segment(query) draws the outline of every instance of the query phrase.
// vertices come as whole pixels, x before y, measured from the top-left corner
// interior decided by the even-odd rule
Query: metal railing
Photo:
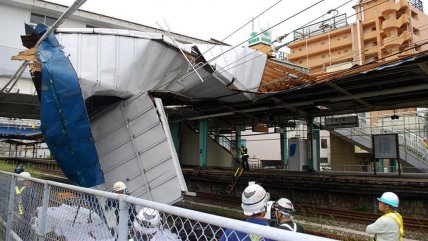
[[[158,240],[213,240],[219,240],[227,234],[239,234],[239,240],[250,240],[250,235],[276,240],[332,240],[321,237],[298,233],[236,220],[136,198],[126,195],[75,186],[33,178],[25,178],[16,174],[0,171],[0,179],[3,185],[0,186],[0,223],[4,226],[0,230],[0,239],[8,241],[13,240],[85,240]]]
[[[231,152],[234,147],[234,142],[228,138],[229,137],[223,135],[210,132],[209,133],[209,137],[213,140],[215,141],[221,146],[230,152]]]
[[[423,144],[423,138],[405,129],[398,130],[394,130],[390,128],[383,126],[377,126],[377,124],[370,122],[370,119],[365,119],[359,118],[359,127],[349,128],[352,134],[353,135],[357,135],[370,141],[371,141],[371,135],[376,134],[387,134],[398,133],[398,135],[400,150],[406,153],[410,153],[418,159],[424,161],[428,166],[428,150]]]

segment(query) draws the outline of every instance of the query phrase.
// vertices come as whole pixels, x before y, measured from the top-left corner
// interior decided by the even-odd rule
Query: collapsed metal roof
[[[131,53],[118,58],[118,70],[91,70],[91,64],[82,56],[78,61],[76,52],[69,52],[69,59],[79,64],[79,74],[83,83],[88,75],[94,80],[100,79],[104,76],[140,78],[150,70],[156,77],[149,78],[148,84],[163,78],[163,82],[157,86],[151,85],[146,86],[152,96],[162,98],[170,121],[185,121],[196,126],[199,119],[209,118],[209,129],[214,130],[223,130],[228,131],[244,126],[249,126],[255,123],[268,123],[272,118],[279,124],[296,119],[307,119],[320,116],[390,109],[427,106],[427,51],[410,56],[406,56],[390,61],[384,61],[355,67],[349,70],[319,75],[309,75],[293,68],[280,61],[272,59],[262,59],[266,56],[248,50],[242,51],[241,47],[233,49],[227,46],[216,47],[199,45],[181,45],[164,36],[133,31],[92,29],[62,29],[56,34],[63,35],[76,36],[72,41],[64,42],[65,50],[70,49],[77,50],[81,47],[75,44],[80,41],[77,36],[91,35],[104,36],[103,41],[114,36],[127,36],[130,46],[135,46]],[[172,65],[169,71],[162,70],[148,59],[155,58],[163,58],[164,53],[155,53],[155,47],[151,46],[149,51],[136,55],[135,50],[142,47],[128,39],[147,38],[152,37],[157,42],[156,46],[166,45],[177,58],[182,58],[183,54],[179,52],[179,45],[186,57],[194,64],[204,81],[199,78],[187,62],[180,62],[186,71],[177,71],[178,63]],[[100,47],[92,48],[91,56],[97,56],[97,60],[103,60],[115,56],[113,42],[107,42]],[[239,72],[245,71],[257,81],[244,84],[244,79],[235,77]],[[254,72],[248,71],[255,67],[247,64],[254,59],[261,59],[266,62]],[[122,68],[131,60],[137,63],[133,68]],[[220,55],[227,50],[229,55]],[[321,106],[327,107],[322,110],[316,107]],[[226,60],[234,55],[234,60]],[[23,42],[32,38],[27,36]],[[97,84],[100,88],[104,83]],[[209,61],[214,57],[216,61]],[[136,89],[131,86],[126,86],[132,89]]]

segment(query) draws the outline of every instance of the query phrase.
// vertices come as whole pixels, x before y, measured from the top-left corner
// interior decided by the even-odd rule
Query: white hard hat
[[[113,191],[116,192],[122,191],[126,189],[127,189],[127,188],[124,182],[119,181],[113,184]]]
[[[258,213],[265,211],[266,211],[266,206],[267,202],[270,198],[270,193],[266,192],[264,188],[257,184],[252,184],[247,187],[242,194],[242,202],[241,206],[246,216],[251,216]]]
[[[294,207],[292,203],[289,199],[285,198],[282,198],[280,199],[274,203],[273,208],[277,210],[281,213],[287,216],[292,216],[295,212],[295,211]]]
[[[26,178],[30,178],[31,176],[32,175],[28,172],[21,172],[19,175],[22,177]]]
[[[384,203],[397,208],[399,205],[399,199],[397,195],[395,193],[391,192],[384,192],[380,198],[377,198],[377,200]]]
[[[150,208],[145,207],[139,211],[136,217],[136,219],[138,226],[138,230],[144,233],[149,234],[155,233],[159,228],[161,222],[161,218],[159,213],[157,210]]]

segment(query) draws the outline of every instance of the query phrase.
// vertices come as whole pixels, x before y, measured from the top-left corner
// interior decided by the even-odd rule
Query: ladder
[[[237,182],[239,178],[242,174],[244,170],[244,168],[240,167],[238,167],[235,172],[234,175],[234,179],[232,183],[232,184],[229,185],[227,189],[226,194],[230,196],[233,192],[235,188]]]

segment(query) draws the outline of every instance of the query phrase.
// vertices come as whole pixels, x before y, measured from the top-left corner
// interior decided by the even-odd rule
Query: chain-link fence
[[[249,240],[329,240],[329,239],[297,233],[208,214],[132,197],[125,195],[85,188],[33,178],[25,178],[18,175],[6,172],[0,172],[0,179],[2,184],[0,188],[0,221],[2,225],[0,231],[0,240],[15,240],[62,240],[73,241],[82,240],[86,241],[95,240],[167,240],[171,241],[178,240]]]

